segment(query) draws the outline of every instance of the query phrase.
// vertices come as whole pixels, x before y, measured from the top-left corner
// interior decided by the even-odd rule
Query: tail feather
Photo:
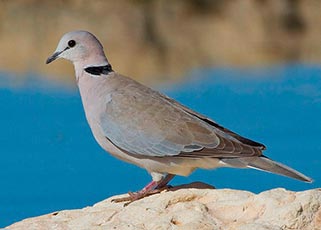
[[[297,171],[289,167],[278,162],[276,162],[264,156],[259,156],[261,157],[251,157],[237,158],[221,159],[221,162],[222,161],[230,166],[235,167],[245,167],[252,168],[281,175],[289,177],[306,182],[312,182],[312,179]]]

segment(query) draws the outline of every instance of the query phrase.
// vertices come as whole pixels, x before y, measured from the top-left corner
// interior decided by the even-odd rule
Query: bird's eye
[[[76,44],[75,40],[69,40],[68,42],[68,46],[71,48],[75,46]]]

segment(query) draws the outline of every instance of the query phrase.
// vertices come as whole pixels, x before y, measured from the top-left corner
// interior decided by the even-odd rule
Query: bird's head
[[[94,35],[89,32],[80,30],[78,31],[74,31],[64,34],[60,40],[56,49],[52,56],[51,56],[46,60],[46,64],[50,63],[57,59],[62,58],[69,60],[75,64],[80,63],[83,65],[102,65],[108,63],[103,50],[103,47],[99,41]]]

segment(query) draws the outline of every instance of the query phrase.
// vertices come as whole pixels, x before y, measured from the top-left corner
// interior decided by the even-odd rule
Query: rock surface
[[[122,203],[112,203],[111,201],[114,197],[107,199],[92,206],[77,210],[65,210],[33,218],[26,219],[10,226],[4,229],[16,230],[35,229],[35,230],[50,229],[75,229],[79,230],[84,229],[177,229],[195,229],[268,230],[288,230],[298,229],[302,230],[321,229],[321,189],[317,189],[300,192],[294,192],[279,188],[263,192],[257,195],[246,191],[242,191],[227,189],[209,189],[201,183],[196,186],[186,186],[191,188],[186,188],[176,189],[147,197],[124,207]]]

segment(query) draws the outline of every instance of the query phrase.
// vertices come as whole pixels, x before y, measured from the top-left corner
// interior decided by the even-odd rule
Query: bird
[[[96,141],[106,151],[117,158],[145,169],[150,173],[153,180],[138,192],[130,192],[127,197],[114,200],[116,203],[125,201],[132,202],[138,200],[167,188],[169,181],[176,175],[187,176],[198,168],[213,169],[221,167],[252,168],[289,177],[306,182],[312,182],[312,179],[297,171],[285,165],[270,159],[262,153],[267,148],[262,144],[244,137],[222,126],[213,120],[183,105],[175,100],[132,79],[114,71],[106,56],[102,45],[95,35],[87,31],[81,30],[68,32],[62,36],[53,54],[46,61],[46,65],[60,58],[71,61],[74,65],[76,81],[78,86],[86,118]]]

